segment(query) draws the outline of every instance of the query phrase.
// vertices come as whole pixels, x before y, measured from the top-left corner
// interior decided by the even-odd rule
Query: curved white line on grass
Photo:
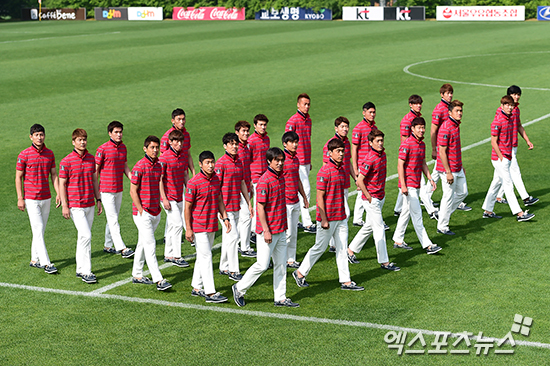
[[[118,32],[109,32],[105,33],[89,34],[75,35],[67,36],[51,37],[37,38],[21,40],[5,41],[0,42],[0,44],[7,44],[14,43],[27,42],[38,41],[56,39],[66,38],[81,37],[91,36],[102,35],[116,34],[120,34],[122,32],[116,31]]]
[[[324,318],[300,316],[286,314],[256,311],[251,311],[225,307],[209,306],[166,301],[144,298],[140,298],[117,295],[101,294],[91,292],[73,291],[6,283],[0,282],[0,287],[19,289],[41,292],[84,297],[119,300],[128,302],[143,303],[204,311],[208,311],[241,315],[253,316],[286,320],[298,321],[336,325],[368,328],[384,330],[403,331],[414,333],[422,333],[428,335],[435,335],[442,332],[429,330],[403,327],[373,323]],[[550,344],[546,343],[514,340],[517,345],[550,349]],[[490,337],[483,338],[499,343],[502,339]],[[450,338],[458,338],[461,334],[450,333]],[[477,336],[471,336],[470,339],[477,339]]]
[[[414,73],[410,71],[410,68],[414,66],[429,63],[450,60],[478,57],[482,57],[497,56],[506,55],[529,54],[534,54],[549,53],[550,51],[538,51],[534,52],[524,52],[512,53],[496,54],[474,55],[460,56],[443,58],[423,61],[411,64],[404,67],[403,71],[408,74],[414,76],[430,80],[447,82],[451,83],[478,86],[501,88],[506,88],[509,86],[495,85],[489,84],[477,83],[458,81],[446,79],[436,78]],[[548,88],[544,88],[526,87],[522,86],[522,89],[544,91],[550,91]]]

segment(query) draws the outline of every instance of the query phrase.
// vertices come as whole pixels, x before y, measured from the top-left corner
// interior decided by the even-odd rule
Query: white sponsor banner
[[[384,21],[384,7],[372,7],[342,7],[342,20],[347,21]]]
[[[128,7],[128,20],[163,20],[163,7]]]
[[[525,6],[437,6],[436,11],[437,16],[436,17],[437,21],[525,21]]]

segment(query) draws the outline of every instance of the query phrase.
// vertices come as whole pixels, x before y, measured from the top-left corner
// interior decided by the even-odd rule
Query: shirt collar
[[[284,152],[288,155],[292,157],[296,156],[296,153],[294,153],[294,154],[290,152],[290,151],[285,148],[284,147]]]
[[[117,147],[122,143],[122,141],[119,143],[117,143],[111,138],[109,139],[111,143]]]
[[[278,173],[272,169],[272,168],[268,166],[267,171],[268,171],[273,175],[278,178],[279,178],[280,174],[281,173]]]
[[[329,162],[333,164],[336,168],[337,169],[339,169],[342,165],[343,164],[339,164],[336,162],[331,158],[329,158]]]
[[[458,125],[456,126],[460,125],[461,121],[458,121],[453,118],[450,116],[449,115],[449,119],[455,123],[455,125]]]
[[[155,164],[158,160],[158,158],[153,159],[151,158],[146,154],[145,153],[145,158],[147,158],[147,159],[151,164],[151,165]]]
[[[308,114],[305,114],[300,111],[301,110],[297,110],[297,114],[298,113],[305,119],[307,118]]]
[[[385,150],[385,148],[384,148],[380,151],[378,151],[371,146],[370,145],[371,150],[378,155],[382,155],[382,154]]]
[[[237,154],[234,156],[233,156],[229,153],[226,150],[225,155],[226,155],[233,161],[237,161],[238,157],[238,154]]]
[[[200,173],[203,177],[203,178],[207,180],[211,180],[212,178],[215,174],[215,172],[213,172],[210,176],[209,178],[208,175],[201,169],[200,168]]]
[[[42,145],[42,149],[38,149],[38,147],[33,143],[31,143],[31,146],[37,151],[35,152],[41,153],[44,149],[46,147],[45,144]]]
[[[337,133],[335,133],[335,137],[343,141],[346,141],[348,139],[347,136],[343,137],[341,136]]]
[[[410,112],[416,116],[416,117],[420,117],[421,115],[420,111],[419,113],[415,112],[411,109],[410,108]]]
[[[86,148],[83,154],[81,156],[76,149],[73,149],[73,151],[78,157],[83,158],[88,152],[88,151]]]
[[[174,155],[179,156],[179,154],[181,153],[181,149],[180,152],[176,152],[172,147],[173,146],[169,146],[169,150],[173,152]]]
[[[365,123],[371,126],[375,125],[375,121],[373,120],[371,124],[369,121],[368,122],[364,116],[363,120]]]
[[[259,134],[255,129],[254,133],[258,135],[260,138],[264,139],[267,135],[267,130],[264,134],[264,135]]]
[[[450,102],[446,101],[444,98],[440,98],[442,99],[440,100],[448,106],[450,105]]]

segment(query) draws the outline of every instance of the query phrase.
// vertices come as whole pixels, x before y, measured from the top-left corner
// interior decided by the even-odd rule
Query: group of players
[[[236,122],[235,132],[223,135],[224,155],[216,161],[213,152],[203,151],[199,156],[200,171],[196,173],[190,150],[190,137],[185,127],[186,117],[182,108],[172,111],[172,126],[162,137],[148,136],[144,142],[145,156],[130,170],[127,162],[122,123],[113,120],[108,126],[109,140],[97,149],[95,157],[87,151],[87,132],[77,127],[72,134],[73,151],[60,161],[58,177],[54,155],[44,144],[45,129],[37,123],[30,128],[31,146],[20,153],[17,161],[15,181],[19,210],[27,210],[33,235],[30,266],[43,269],[48,274],[58,273],[49,258],[44,241],[44,233],[50,210],[50,177],[56,192],[56,207],[62,206],[63,217],[72,219],[78,232],[76,251],[76,276],[86,283],[96,283],[97,279],[91,270],[91,229],[96,205],[98,215],[105,211],[107,221],[103,251],[133,259],[132,283],[152,285],[163,292],[172,286],[161,274],[156,257],[155,231],[160,221],[161,205],[166,214],[164,261],[180,267],[190,266],[181,255],[182,234],[197,249],[190,295],[204,297],[208,303],[227,302],[227,298],[215,290],[212,259],[212,246],[219,222],[223,228],[219,273],[236,282],[232,287],[234,301],[239,306],[245,306],[244,296],[262,274],[273,265],[274,306],[296,307],[300,305],[286,297],[286,268],[293,268],[292,276],[299,287],[309,287],[305,277],[327,248],[336,255],[339,281],[342,290],[360,291],[365,289],[350,279],[349,264],[359,263],[356,257],[372,233],[381,269],[395,271],[401,270],[388,259],[385,231],[389,229],[381,216],[385,199],[386,157],[384,150],[384,133],[375,125],[376,107],[370,101],[363,106],[363,119],[352,131],[351,144],[348,138],[349,120],[343,116],[335,119],[335,135],[328,140],[323,149],[323,165],[317,173],[316,225],[312,222],[309,212],[310,201],[311,139],[310,96],[301,93],[297,99],[297,111],[288,121],[282,139],[283,149],[272,147],[267,131],[268,119],[263,113],[255,116],[253,134],[247,121]],[[398,159],[399,194],[394,211],[399,217],[393,237],[395,249],[413,250],[403,239],[410,217],[420,243],[428,255],[442,250],[430,240],[422,222],[421,200],[431,218],[438,220],[437,233],[454,235],[449,226],[450,216],[457,209],[472,210],[463,203],[468,193],[461,155],[460,128],[464,104],[453,98],[453,87],[446,83],[440,89],[441,101],[433,110],[430,133],[433,157],[437,162],[431,174],[426,163],[424,137],[427,125],[421,114],[422,98],[414,94],[409,99],[410,110],[401,121],[401,142]],[[509,204],[518,221],[530,220],[534,215],[521,210],[514,193],[514,184],[526,207],[539,201],[525,191],[516,157],[519,132],[532,150],[532,145],[520,121],[519,107],[520,88],[512,85],[501,101],[491,128],[492,162],[495,169],[493,180],[483,204],[483,218],[503,218],[492,211],[496,202]],[[139,233],[135,252],[124,244],[118,222],[123,190],[123,176],[129,177],[134,219]],[[358,192],[352,223],[361,228],[348,247],[348,229],[350,176],[355,181]],[[298,228],[316,235],[315,244],[308,251],[301,263],[295,259]],[[242,275],[239,268],[239,253],[246,257],[256,257],[256,262]],[[444,193],[438,210],[430,198],[440,180]],[[153,279],[142,275],[145,261]],[[256,252],[250,246],[251,241],[256,243]]]

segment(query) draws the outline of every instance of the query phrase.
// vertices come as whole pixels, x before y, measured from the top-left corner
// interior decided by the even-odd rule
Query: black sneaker
[[[104,246],[103,251],[110,254],[120,254],[121,252],[122,251],[118,251],[114,248],[113,247],[107,248],[105,248]]]
[[[242,307],[246,305],[244,299],[244,295],[236,289],[237,284],[234,284],[232,287],[233,297],[234,301],[237,306]]]
[[[499,200],[497,198],[496,203],[504,204],[508,204],[508,201],[505,199],[503,198]]]
[[[526,206],[530,206],[538,202],[539,200],[539,198],[535,198],[531,196],[529,196],[529,197],[523,200],[524,205]]]
[[[241,256],[243,257],[256,258],[258,253],[251,249],[247,251],[241,251]]]
[[[228,270],[219,270],[219,274],[222,275],[230,276],[228,275],[230,274]]]
[[[455,235],[455,233],[449,230],[441,230],[437,229],[437,233],[443,234],[446,235],[451,235],[449,236]]]
[[[274,304],[275,306],[280,307],[299,307],[299,304],[297,303],[292,302],[290,298],[286,298],[285,300],[279,301],[275,301]]]
[[[121,253],[122,258],[131,258],[136,253],[130,248],[125,248]]]
[[[157,290],[161,291],[165,291],[171,288],[173,286],[165,279],[163,279],[157,283]]]
[[[364,290],[364,287],[360,286],[358,286],[355,282],[351,281],[351,283],[347,285],[345,284],[341,284],[341,289],[344,290],[356,291],[360,291]]]
[[[207,295],[205,298],[205,302],[210,303],[221,303],[226,302],[228,301],[227,297],[226,297],[222,295],[218,292],[216,292],[216,293],[210,296]]]
[[[295,269],[299,268],[300,264],[300,262],[295,261],[291,263],[287,263],[287,268],[291,268]]]
[[[164,257],[164,262],[167,263],[171,263],[175,260],[172,258],[171,258]]]
[[[44,267],[44,269],[45,273],[50,274],[54,274],[58,272],[57,268],[52,264],[50,264]]]
[[[488,212],[490,213],[484,212],[482,217],[483,219],[487,218],[502,219],[502,216],[497,215],[493,212]]]
[[[361,227],[366,223],[363,221],[359,221],[361,222],[353,222],[353,226],[360,227]]]
[[[300,222],[298,222],[297,227],[299,229],[304,229],[304,227],[302,223]]]
[[[236,282],[241,280],[243,276],[240,273],[236,272],[234,273],[230,273],[228,276],[228,278]]]
[[[395,243],[394,243],[393,247],[397,249],[413,250],[413,248],[409,246],[404,242],[400,245],[399,245]]]
[[[317,225],[313,224],[308,227],[304,227],[304,232],[314,234],[316,233],[316,226]]]
[[[44,267],[46,266],[41,265],[39,261],[35,262],[30,262],[29,265],[31,267],[42,269],[46,268]]]
[[[429,215],[430,219],[435,219],[437,221],[439,220],[438,213],[438,211],[435,211],[433,212]]]
[[[384,221],[384,229],[385,231],[389,231],[390,229],[389,225],[387,225]]]
[[[517,216],[517,221],[520,222],[527,221],[531,219],[536,215],[529,213],[528,214],[528,210],[525,210],[521,216]]]
[[[336,247],[332,246],[329,246],[329,253],[336,253]]]
[[[257,240],[256,235],[255,233],[251,233],[250,242],[254,244],[256,244]]]
[[[300,278],[299,276],[298,278],[297,270],[292,273],[293,278],[294,278],[296,283],[298,287],[309,287],[309,284],[306,282],[305,277],[305,276]]]
[[[384,269],[392,271],[399,271],[400,269],[400,267],[398,267],[392,262],[387,265],[381,264],[381,268]]]
[[[193,288],[191,292],[191,295],[195,297],[201,297],[205,298],[206,296],[206,295],[203,289],[200,289],[197,291]]]
[[[400,216],[401,212],[402,211],[394,211],[394,216],[396,217]]]
[[[426,249],[427,254],[434,254],[440,251],[442,248],[436,245],[437,244],[432,244],[431,246]]]
[[[191,266],[189,264],[189,263],[182,258],[176,258],[178,259],[174,259],[172,262],[173,265],[176,266],[183,268]]]
[[[82,281],[88,284],[92,284],[97,282],[96,276],[92,273],[91,274],[85,275],[86,274],[81,274]]]
[[[472,209],[472,208],[468,206],[463,202],[461,202],[457,208],[457,210],[467,211],[471,211]]]
[[[140,279],[133,277],[132,280],[133,283],[136,284],[140,284],[149,285],[153,284],[153,280],[152,282],[149,278],[145,277],[140,278]]]
[[[359,261],[358,261],[355,255],[356,254],[349,255],[351,254],[347,253],[348,262],[351,264],[358,264],[361,262]]]

